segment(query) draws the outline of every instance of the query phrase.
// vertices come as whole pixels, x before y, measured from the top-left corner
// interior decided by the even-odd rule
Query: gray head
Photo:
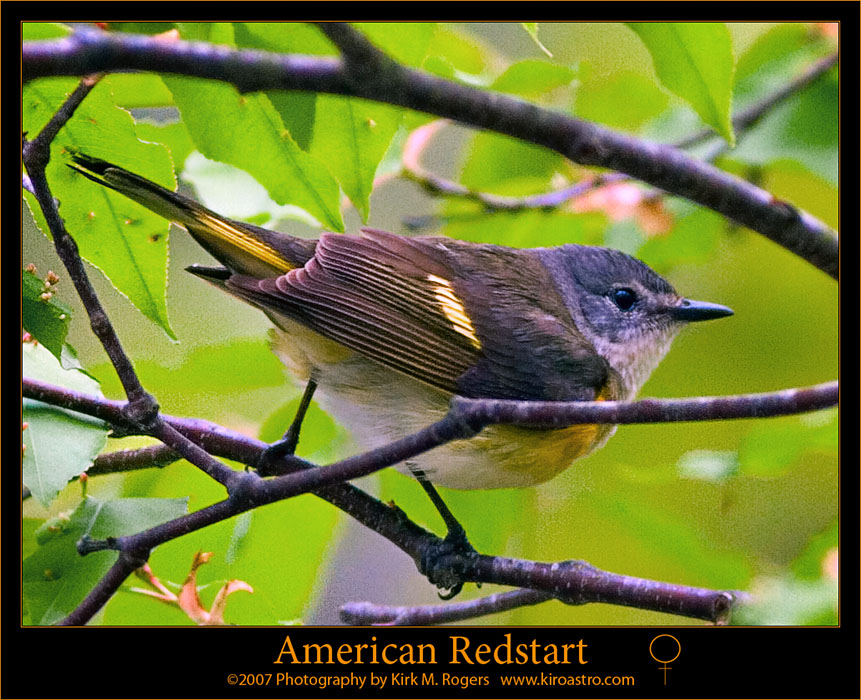
[[[617,250],[572,244],[538,251],[542,260],[549,270],[577,326],[621,376],[629,399],[636,393],[666,353],[679,330],[688,322],[703,321],[732,315],[733,311],[725,306],[686,299],[680,296],[671,284],[642,262]]]

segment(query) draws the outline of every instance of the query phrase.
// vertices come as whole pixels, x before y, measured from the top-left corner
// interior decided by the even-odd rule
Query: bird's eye
[[[614,290],[611,294],[611,298],[618,308],[624,311],[628,311],[633,307],[637,300],[637,296],[635,292],[628,288],[620,288]]]

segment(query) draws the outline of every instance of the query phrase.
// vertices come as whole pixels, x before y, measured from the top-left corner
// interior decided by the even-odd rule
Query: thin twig
[[[152,445],[140,448],[119,450],[98,455],[94,460],[93,464],[86,472],[86,476],[95,476],[122,473],[144,469],[164,467],[182,458],[175,451],[164,445]],[[22,501],[32,496],[30,489],[25,486],[22,490]],[[79,477],[73,477],[73,481]]]
[[[119,450],[99,455],[95,458],[93,465],[86,471],[89,476],[103,475],[121,473],[143,469],[164,467],[181,459],[180,455],[168,446],[163,445],[152,445],[140,448]]]
[[[496,423],[552,428],[582,423],[610,423],[614,424],[704,421],[770,417],[807,412],[837,406],[839,398],[839,383],[834,381],[808,387],[788,389],[774,392],[715,397],[699,397],[672,399],[643,399],[631,402],[610,401],[602,402],[564,402],[512,401],[455,397],[452,402],[453,407],[462,411],[469,420],[485,425]]]
[[[565,202],[605,185],[630,179],[627,175],[616,173],[600,175],[587,182],[579,182],[555,191],[520,197],[506,196],[472,190],[458,183],[436,175],[424,168],[420,163],[420,156],[431,139],[446,122],[438,120],[415,129],[408,138],[403,150],[402,163],[402,172],[404,176],[415,182],[431,194],[455,197],[477,201],[490,211],[507,211],[512,212],[528,209],[548,209],[557,207]]]

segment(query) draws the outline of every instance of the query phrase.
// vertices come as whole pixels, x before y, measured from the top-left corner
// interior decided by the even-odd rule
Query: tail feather
[[[182,226],[214,257],[232,271],[262,277],[277,275],[303,265],[314,253],[315,243],[222,217],[189,198],[169,190],[153,182],[109,162],[80,153],[71,155],[75,164],[69,166],[90,180],[117,191],[161,216]]]

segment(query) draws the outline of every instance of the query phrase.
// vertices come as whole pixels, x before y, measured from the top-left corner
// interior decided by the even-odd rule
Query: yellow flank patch
[[[257,259],[270,265],[276,269],[285,272],[295,268],[275,250],[263,242],[238,228],[229,224],[225,221],[217,218],[207,216],[202,218],[208,229],[221,238]]]
[[[428,275],[427,280],[435,285],[433,289],[436,299],[439,303],[442,311],[451,324],[454,330],[469,339],[472,345],[477,349],[481,349],[481,345],[474,328],[462,304],[454,292],[449,281],[435,275]]]

